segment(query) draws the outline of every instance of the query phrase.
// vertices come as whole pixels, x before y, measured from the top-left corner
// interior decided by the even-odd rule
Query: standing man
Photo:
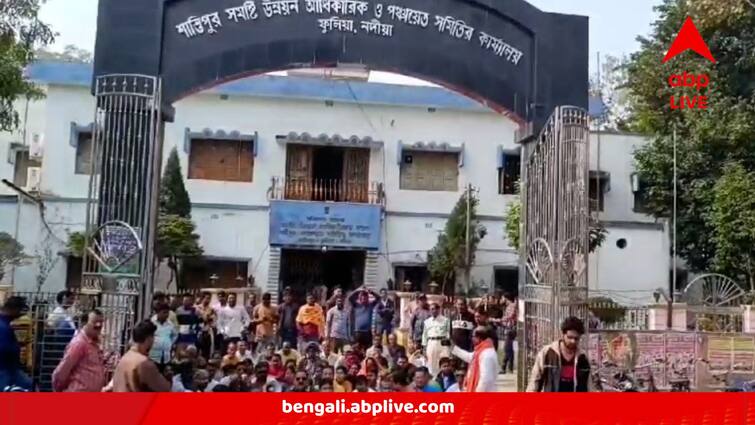
[[[182,305],[176,309],[176,317],[178,324],[178,336],[176,341],[177,349],[182,351],[186,346],[193,345],[197,346],[198,334],[202,320],[194,305],[194,297],[189,294],[185,294],[182,299]]]
[[[226,345],[232,342],[236,343],[241,340],[243,331],[250,324],[250,319],[246,309],[242,306],[237,305],[237,297],[235,293],[228,294],[228,301],[226,306],[220,308],[218,312],[218,324],[221,334],[223,334],[224,342]]]
[[[421,294],[417,296],[417,305],[412,314],[410,322],[411,340],[415,347],[422,347],[422,338],[424,330],[424,321],[431,316],[426,296],[427,295]]]
[[[298,307],[293,301],[290,288],[286,288],[283,292],[283,303],[278,308],[278,320],[279,318],[278,329],[279,335],[282,343],[287,342],[293,347],[297,346],[298,332],[296,321],[299,309]]]
[[[344,345],[348,344],[350,340],[350,332],[349,313],[345,310],[343,296],[336,298],[334,306],[328,310],[326,318],[326,335],[327,341],[330,351],[340,353]]]
[[[468,310],[466,300],[462,298],[458,298],[455,302],[455,311],[451,319],[451,339],[454,345],[457,346],[466,351],[472,351],[472,335],[475,324],[475,316]]]
[[[379,299],[375,307],[373,316],[375,321],[375,333],[381,337],[391,335],[395,326],[395,321],[397,317],[396,312],[395,301],[389,297],[387,290],[383,288],[379,292]]]
[[[434,302],[430,308],[431,317],[425,320],[423,327],[422,342],[422,347],[424,347],[430,373],[433,377],[440,372],[440,359],[449,355],[447,347],[442,344],[442,341],[449,339],[450,333],[450,320],[440,314],[440,306]]]
[[[54,329],[58,333],[68,333],[72,336],[76,329],[74,318],[75,313],[73,307],[75,300],[75,295],[69,290],[62,290],[56,296],[56,303],[58,304],[53,311],[48,317],[47,322],[47,327]]]
[[[587,356],[579,350],[579,342],[585,331],[584,323],[576,317],[567,317],[561,325],[562,337],[558,340],[544,347],[536,357],[527,389],[528,392],[585,392],[589,391],[590,365]]]
[[[0,391],[4,391],[7,387],[14,388],[20,388],[28,391],[32,390],[32,381],[28,375],[23,371],[20,356],[20,346],[16,338],[15,331],[10,323],[28,313],[29,308],[24,297],[12,296],[7,299],[0,310]]]
[[[158,367],[162,373],[165,367],[172,359],[172,351],[173,345],[177,340],[179,335],[178,330],[172,322],[168,318],[170,310],[167,304],[158,305],[156,315],[152,318],[152,322],[156,327],[154,343],[149,353],[150,358]]]
[[[156,327],[150,320],[145,320],[135,326],[132,333],[133,344],[131,348],[120,360],[114,372],[113,381],[113,392],[169,392],[172,384],[162,376],[154,363],[147,356],[153,346]]]
[[[74,337],[66,348],[63,358],[54,371],[52,377],[53,390],[57,392],[100,392],[106,383],[106,374],[103,354],[99,345],[101,332],[104,321],[103,314],[97,310],[92,310],[87,316],[87,321],[78,334]],[[167,313],[164,318],[167,322]]]
[[[351,323],[353,327],[352,335],[354,339],[363,349],[367,349],[370,345],[372,340],[373,318],[373,312],[377,299],[373,302],[369,302],[369,295],[377,295],[372,291],[363,286],[349,296],[349,301],[352,306],[351,311]]]
[[[315,303],[315,294],[309,293],[306,298],[306,304],[301,307],[296,317],[296,322],[301,343],[300,346],[300,351],[304,351],[304,349],[311,342],[319,343],[321,337],[325,336],[325,317],[321,306]]]
[[[255,333],[256,341],[260,350],[264,347],[271,343],[275,343],[274,325],[278,322],[277,314],[271,303],[271,293],[264,293],[262,297],[262,302],[254,307],[252,314],[252,325],[256,325]]]
[[[497,327],[490,319],[487,311],[482,307],[478,307],[474,315],[476,327],[489,327],[492,331],[490,336],[493,343],[493,347],[498,351],[498,347],[499,341]]]
[[[518,305],[518,301],[515,295],[507,292],[504,296],[504,315],[502,321],[502,325],[504,333],[504,357],[502,369],[505,374],[507,370],[511,373],[513,373],[514,365],[514,342],[517,335]]]
[[[474,352],[470,352],[457,346],[453,348],[452,354],[460,358],[469,365],[464,387],[465,392],[496,392],[496,380],[498,373],[498,358],[491,338],[492,330],[488,327],[477,327],[473,333]]]
[[[198,338],[197,346],[202,356],[206,359],[210,359],[212,354],[216,351],[216,347],[222,346],[217,329],[217,312],[211,305],[211,301],[212,295],[208,292],[202,292],[200,303],[196,305],[196,310],[202,321],[201,329]]]

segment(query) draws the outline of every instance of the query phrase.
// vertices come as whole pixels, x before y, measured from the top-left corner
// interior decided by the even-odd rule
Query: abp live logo
[[[709,48],[694,24],[690,16],[687,18],[680,31],[661,63],[665,63],[682,53],[688,50],[692,50],[707,59],[713,63],[717,63]],[[685,71],[681,74],[672,74],[668,79],[669,85],[674,88],[683,87],[696,87],[698,92],[702,89],[709,86],[710,82],[710,77],[706,74],[695,75]],[[671,109],[708,109],[708,98],[699,94],[696,96],[679,96],[671,95],[670,100]]]

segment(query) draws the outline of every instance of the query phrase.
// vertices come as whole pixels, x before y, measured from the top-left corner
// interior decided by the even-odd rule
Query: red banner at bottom
[[[526,394],[518,393],[464,394],[410,394],[404,393],[336,394],[330,393],[237,394],[14,394],[0,395],[0,425],[28,425],[32,424],[71,425],[103,424],[116,425],[215,424],[223,423],[254,424],[341,424],[348,425],[371,424],[500,425],[569,425],[573,424],[618,425],[662,424],[669,425],[726,425],[755,424],[755,396],[744,394],[665,393],[643,394]]]

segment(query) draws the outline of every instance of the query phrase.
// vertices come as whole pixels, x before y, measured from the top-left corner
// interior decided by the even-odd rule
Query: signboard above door
[[[317,249],[355,249],[378,250],[380,243],[381,209],[379,205],[369,205],[321,202],[271,201],[270,216],[270,245],[284,247],[299,247]]]

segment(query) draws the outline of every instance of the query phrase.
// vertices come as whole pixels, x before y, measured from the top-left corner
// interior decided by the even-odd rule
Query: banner
[[[226,423],[263,425],[284,424],[303,424],[310,425],[333,424],[357,425],[364,424],[505,425],[658,424],[674,425],[713,424],[732,425],[755,424],[755,397],[746,394],[726,393],[586,394],[539,394],[505,393],[492,394],[438,393],[395,393],[329,394],[321,393],[247,394],[202,394],[0,394],[0,425],[50,424],[59,425],[83,425],[96,424],[123,425],[208,424]]]

